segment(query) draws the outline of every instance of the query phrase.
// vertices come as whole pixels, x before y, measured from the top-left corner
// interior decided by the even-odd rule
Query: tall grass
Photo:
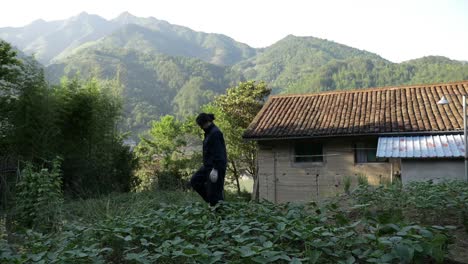
[[[352,183],[352,177],[350,176],[345,176],[344,179],[344,190],[346,194],[350,194],[350,190]]]
[[[156,210],[166,205],[175,205],[184,206],[196,202],[203,202],[199,195],[192,191],[169,191],[155,190],[153,191],[147,191],[132,193],[115,193],[93,199],[79,200],[73,200],[66,202],[64,210],[65,214],[65,219],[69,221],[78,219],[83,222],[90,223],[101,220],[134,215],[142,215],[146,213],[150,210]],[[225,191],[225,199],[229,201],[245,201],[250,198],[250,194],[246,192],[242,192],[239,198],[236,193],[231,191]]]
[[[362,174],[358,174],[357,177],[358,175],[358,185],[361,186],[368,186],[369,184],[368,177],[366,175]]]
[[[172,191],[161,191],[148,191],[133,193],[115,193],[95,199],[88,199],[72,200],[67,202],[64,209],[65,215],[65,219],[70,220],[79,220],[84,222],[91,223],[102,220],[112,218],[133,215],[140,215],[152,210],[158,209],[165,204],[174,204],[183,205],[202,200],[194,192]]]

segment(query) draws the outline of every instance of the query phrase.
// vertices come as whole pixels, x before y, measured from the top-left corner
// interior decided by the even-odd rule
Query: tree
[[[138,147],[138,152],[144,156],[142,157],[151,158],[156,157],[169,162],[174,155],[180,154],[183,152],[179,149],[186,145],[183,133],[183,123],[177,120],[174,116],[168,115],[162,117],[157,121],[153,121],[148,137],[141,137],[141,142]]]
[[[191,155],[187,153],[187,135],[189,130],[193,130],[193,128],[188,126],[181,121],[177,120],[174,116],[166,115],[157,120],[152,122],[152,126],[147,135],[141,137],[141,141],[137,147],[136,152],[140,161],[140,168],[137,174],[140,181],[139,189],[147,189],[153,187],[153,183],[157,183],[157,186],[162,189],[173,189],[182,188],[184,177],[189,175],[193,172],[194,166],[192,160],[198,155]]]
[[[257,144],[252,141],[247,141],[243,140],[242,135],[252,121],[260,110],[271,91],[264,82],[247,81],[240,83],[235,87],[227,89],[226,94],[216,98],[213,106],[209,106],[207,110],[211,108],[215,111],[219,108],[218,114],[222,115],[217,120],[224,132],[228,153],[228,168],[232,174],[237,184],[238,192],[240,192],[240,188],[239,179],[240,175],[243,170],[253,177],[254,183],[253,197],[255,200],[258,196],[258,181],[257,158]]]
[[[19,86],[19,81],[21,73],[21,62],[16,57],[16,52],[14,51],[9,43],[0,40],[0,148],[5,150],[4,146],[6,138],[12,127],[11,118],[13,103],[16,99],[20,85]]]
[[[50,161],[56,157],[56,152],[55,143],[58,130],[56,123],[56,102],[53,94],[53,90],[47,85],[42,67],[32,58],[22,59],[22,74],[19,80],[20,88],[13,109],[14,112],[12,120],[14,127],[11,142],[15,149],[16,154],[22,159],[41,163],[45,161]]]
[[[57,125],[59,133],[56,138],[57,153],[64,158],[62,166],[65,188],[72,194],[90,196],[117,191],[129,191],[133,183],[133,169],[136,164],[132,153],[129,147],[123,144],[124,137],[118,132],[117,125],[121,115],[121,107],[122,103],[119,94],[120,87],[115,81],[99,82],[93,79],[84,83],[76,79],[68,80],[64,79],[61,86],[54,88],[54,96],[56,101]]]
[[[120,120],[122,105],[121,95],[122,87],[117,81],[99,81],[92,79],[84,83],[76,78],[71,80],[64,79],[60,86],[49,86],[45,80],[43,68],[34,58],[28,57],[18,58],[9,44],[0,41],[0,156],[7,155],[23,162],[28,162],[37,167],[52,167],[52,161],[59,155],[62,159],[64,191],[70,194],[91,196],[114,191],[128,191],[133,183],[133,169],[136,165],[134,156],[129,147],[123,144],[124,137],[118,130],[117,125]]]
[[[7,88],[11,88],[11,85],[15,85],[21,73],[21,62],[16,56],[16,51],[13,50],[10,44],[0,39],[0,92],[1,90],[3,94]]]

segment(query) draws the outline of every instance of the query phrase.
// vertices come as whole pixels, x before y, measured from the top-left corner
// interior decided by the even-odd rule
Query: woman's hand
[[[218,179],[218,171],[216,169],[212,169],[212,171],[211,171],[209,176],[210,180],[212,183],[216,183]]]

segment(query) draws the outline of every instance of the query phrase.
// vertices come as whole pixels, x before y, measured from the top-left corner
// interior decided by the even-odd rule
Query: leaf
[[[263,247],[266,248],[270,248],[274,245],[273,244],[271,241],[267,241],[263,243]]]
[[[396,255],[397,256],[402,260],[405,262],[409,263],[413,259],[414,253],[414,249],[409,247],[409,246],[403,244],[399,244],[394,247],[394,251]]]
[[[186,255],[195,255],[197,254],[197,250],[193,248],[186,248],[181,251]]]
[[[84,253],[85,252],[80,252],[80,254],[79,252],[77,256],[81,258],[88,257],[88,254]]]
[[[278,222],[277,228],[280,232],[281,231],[285,230],[286,224],[284,222],[280,222],[279,224]]]
[[[383,263],[391,263],[394,258],[395,258],[392,254],[388,253],[386,254],[385,254],[380,258],[380,262]]]
[[[252,251],[251,247],[247,246],[243,246],[239,248],[240,254],[241,252],[241,257],[248,257],[252,256],[256,254],[256,252]]]
[[[257,263],[261,263],[263,264],[270,263],[270,261],[264,257],[262,256],[257,256],[253,258],[252,257],[252,261],[256,262]]]
[[[355,260],[354,255],[353,257],[352,255],[348,257],[346,261],[346,264],[351,264],[355,263],[356,259]]]
[[[290,264],[302,264],[302,261],[297,258],[292,258],[292,261],[291,259]]]
[[[419,234],[423,236],[424,237],[428,238],[432,238],[433,237],[433,233],[430,231],[426,229],[421,229],[420,231],[419,229]]]
[[[322,254],[322,252],[317,250],[313,250],[313,252],[312,250],[308,256],[309,256],[309,263],[316,264],[319,259]]]
[[[432,240],[432,243],[436,245],[442,245],[447,241],[447,237],[445,235],[441,234],[436,234]]]
[[[388,240],[393,243],[395,243],[395,244],[400,242],[403,238],[398,236],[392,236],[394,237],[390,237]]]

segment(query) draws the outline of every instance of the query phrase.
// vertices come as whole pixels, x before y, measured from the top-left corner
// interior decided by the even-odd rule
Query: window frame
[[[355,164],[381,164],[388,163],[390,159],[386,158],[378,158],[376,154],[377,154],[377,152],[378,142],[375,142],[375,148],[373,148],[373,141],[355,141],[357,142],[353,142],[354,156],[354,160]],[[365,151],[366,155],[366,161],[364,162],[359,162],[358,159],[358,151]],[[374,150],[375,149],[375,154],[376,160],[374,161],[369,161],[368,158],[368,153],[370,149]],[[359,149],[358,145],[362,145],[365,146]]]
[[[318,166],[324,165],[325,161],[324,150],[324,146],[323,142],[319,141],[295,141],[291,144],[290,159],[292,164],[297,167]],[[314,146],[319,145],[320,147],[321,157],[316,157],[321,160],[305,161],[297,161],[297,156],[307,156],[305,155],[296,155],[296,145],[300,145],[305,146],[303,145]],[[312,155],[316,155],[318,154],[314,154]]]

